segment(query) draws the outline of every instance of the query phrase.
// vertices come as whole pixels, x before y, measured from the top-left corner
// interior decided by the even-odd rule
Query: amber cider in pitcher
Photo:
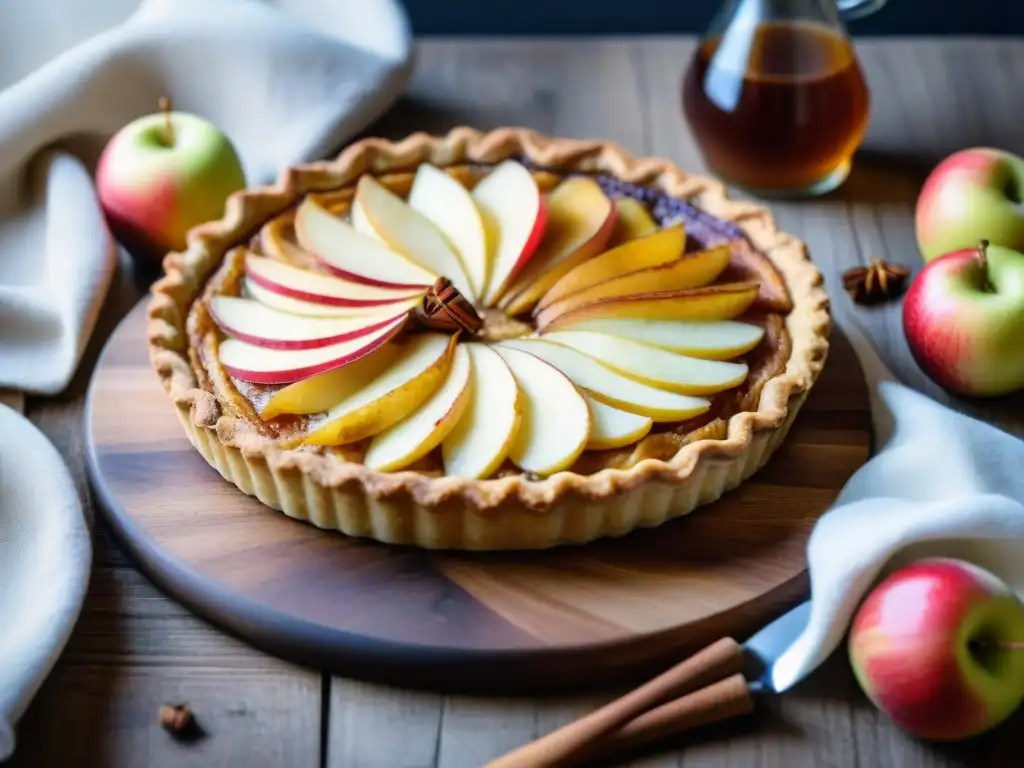
[[[809,20],[765,21],[739,40],[720,35],[704,39],[683,78],[683,110],[709,168],[725,181],[766,196],[798,196],[828,192],[843,182],[849,171],[852,158],[866,131],[869,114],[869,92],[849,39],[839,30]]]

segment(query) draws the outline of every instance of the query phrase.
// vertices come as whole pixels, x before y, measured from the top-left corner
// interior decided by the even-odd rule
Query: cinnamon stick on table
[[[730,637],[718,641],[629,693],[582,718],[489,763],[486,768],[530,768],[577,765],[584,760],[690,727],[749,711],[752,706],[746,682],[739,673],[742,659],[742,647]]]

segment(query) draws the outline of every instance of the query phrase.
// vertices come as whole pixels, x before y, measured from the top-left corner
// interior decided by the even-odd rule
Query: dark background
[[[409,12],[416,33],[428,35],[496,34],[507,35],[644,34],[701,33],[719,6],[719,0],[403,0]],[[849,30],[853,35],[1000,34],[1024,34],[1024,3],[1019,0],[889,0],[889,4],[873,16],[850,23]]]

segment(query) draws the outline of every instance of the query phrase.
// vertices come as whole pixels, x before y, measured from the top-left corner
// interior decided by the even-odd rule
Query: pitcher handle
[[[886,4],[887,0],[837,0],[837,7],[844,21],[861,18],[871,14],[879,10]]]

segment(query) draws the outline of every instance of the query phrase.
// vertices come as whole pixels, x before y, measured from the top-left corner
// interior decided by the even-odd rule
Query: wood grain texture
[[[193,449],[149,364],[144,337],[144,306],[138,306],[117,329],[101,356],[90,390],[87,417],[91,477],[97,497],[126,548],[160,585],[214,622],[271,651],[315,665],[404,684],[461,689],[537,689],[604,680],[651,669],[682,650],[694,649],[724,635],[743,636],[804,594],[804,547],[814,522],[869,453],[867,394],[855,359],[844,338],[836,339],[824,372],[779,451],[763,472],[714,504],[667,526],[589,545],[526,553],[431,553],[355,540],[289,519],[227,484]]]
[[[847,184],[825,200],[772,205],[782,227],[805,238],[827,278],[839,322],[858,322],[867,327],[889,363],[909,383],[936,396],[907,354],[899,323],[899,303],[868,310],[851,306],[840,291],[840,272],[878,255],[919,268],[910,217],[919,186],[929,168],[945,154],[971,144],[991,144],[1024,153],[1024,100],[1024,41],[947,39],[864,41],[858,47],[873,93],[873,115],[867,141]],[[695,171],[704,168],[678,110],[679,75],[693,47],[692,39],[664,38],[640,40],[513,41],[431,41],[421,45],[417,73],[407,98],[369,132],[397,137],[416,129],[442,130],[461,121],[488,127],[515,123],[573,135],[615,138],[632,151],[664,155]],[[142,729],[157,735],[155,713],[130,725],[113,714],[144,710],[140,690],[126,683],[141,674],[155,689],[178,684],[185,699],[196,695],[185,671],[201,662],[188,656],[198,648],[229,647],[269,683],[230,686],[253,709],[275,700],[275,687],[308,675],[232,643],[152,589],[112,601],[93,588],[67,654],[20,728],[22,748],[14,762],[18,767],[103,765],[172,768],[189,764],[191,750],[161,743],[145,757],[127,747]],[[900,733],[871,707],[857,687],[841,650],[807,681],[744,721],[706,729],[616,764],[636,768],[880,768],[1003,768],[1017,755],[1024,712],[984,737],[959,745],[924,745]],[[622,689],[538,698],[447,696],[327,677],[328,720],[322,762],[305,750],[292,764],[384,768],[473,768],[579,716],[620,694]],[[27,412],[55,440],[77,477],[84,478],[81,401],[100,343],[140,294],[122,272],[124,290],[111,299],[75,385],[59,399],[29,401]],[[96,615],[110,625],[135,627],[132,636],[172,635],[185,666],[161,664],[159,655],[111,654],[103,666],[104,687],[84,707],[76,694],[87,674],[70,653],[78,644],[103,645],[104,632],[96,630]],[[294,699],[291,708],[311,714],[307,722],[272,721],[267,726],[280,741],[305,744],[319,736],[321,726],[312,691]],[[983,404],[956,402],[1019,434],[1024,427],[1024,411],[1019,400]],[[96,582],[131,566],[98,524]],[[220,768],[248,764],[256,749],[234,743],[197,764]],[[65,744],[45,763],[37,746],[50,742]],[[223,652],[205,669],[220,670]],[[150,615],[158,605],[164,620]]]
[[[136,768],[140,766],[231,766],[243,754],[244,765],[271,768],[282,765],[317,767],[320,754],[321,676],[269,657],[209,628],[178,604],[162,596],[132,568],[100,568],[94,571],[82,616],[59,663],[31,707],[19,734],[20,742],[12,764],[18,768],[41,768],[45,766],[79,766],[91,768]],[[159,707],[166,703],[187,703],[206,736],[194,742],[177,742],[158,723]]]

